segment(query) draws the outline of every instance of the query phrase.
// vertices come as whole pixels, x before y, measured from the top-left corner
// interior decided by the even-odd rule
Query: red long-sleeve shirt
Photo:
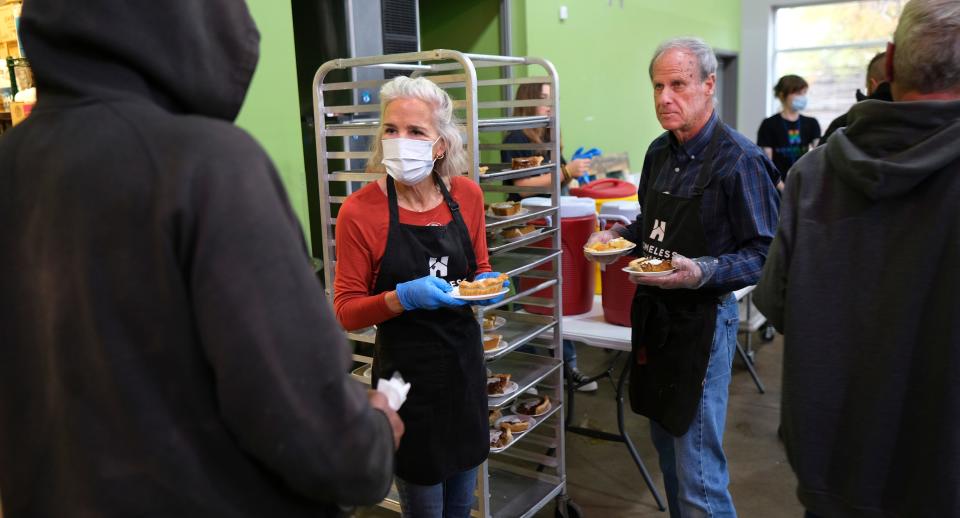
[[[350,196],[342,206],[337,218],[336,233],[336,251],[337,257],[334,288],[334,305],[337,319],[345,330],[355,330],[379,323],[398,315],[388,308],[384,293],[372,295],[380,265],[386,246],[389,227],[389,209],[387,196],[376,182],[371,182]],[[472,242],[477,262],[477,273],[490,271],[486,240],[483,193],[477,184],[465,177],[455,177],[451,179],[450,194],[458,204]],[[451,223],[452,215],[446,203],[440,203],[436,208],[420,213],[399,208],[400,223],[421,226]]]

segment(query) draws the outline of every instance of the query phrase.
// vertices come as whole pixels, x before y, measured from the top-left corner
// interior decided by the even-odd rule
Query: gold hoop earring
[[[445,153],[439,153],[435,159],[435,160],[439,160],[444,158],[445,157]]]

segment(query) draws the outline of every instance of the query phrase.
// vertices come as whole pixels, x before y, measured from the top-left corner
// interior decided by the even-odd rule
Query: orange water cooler
[[[630,311],[636,286],[630,282],[628,274],[622,271],[636,256],[630,255],[625,255],[612,264],[607,265],[601,270],[602,288],[602,300],[604,320],[609,323],[624,326],[631,326]],[[616,201],[605,204],[601,209],[600,224],[604,229],[608,229],[619,223],[625,226],[633,222],[640,213],[639,202]]]

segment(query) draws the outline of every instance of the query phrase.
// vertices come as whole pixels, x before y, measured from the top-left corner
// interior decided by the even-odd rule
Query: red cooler
[[[630,313],[636,286],[629,281],[629,275],[622,271],[636,256],[630,255],[625,255],[612,264],[606,265],[601,272],[602,286],[602,302],[604,318],[608,323],[629,327],[631,324]],[[605,205],[600,216],[600,220],[606,230],[617,223],[627,225],[634,221],[639,212],[639,202],[612,202]]]
[[[575,315],[589,312],[592,308],[595,282],[593,264],[584,257],[583,248],[592,233],[597,229],[597,219],[593,202],[572,197],[562,197],[560,211],[561,216],[562,278],[562,288],[563,292],[562,315]],[[533,287],[542,282],[542,279],[521,278],[519,289],[524,290]],[[549,199],[540,198],[523,200],[524,206],[536,207],[551,203]],[[550,314],[553,310],[545,307],[526,305],[524,309],[530,313],[541,314]],[[552,287],[532,294],[537,297],[551,298],[555,295]],[[536,243],[531,246],[550,247],[552,237]],[[551,267],[549,263],[536,268],[549,271]]]

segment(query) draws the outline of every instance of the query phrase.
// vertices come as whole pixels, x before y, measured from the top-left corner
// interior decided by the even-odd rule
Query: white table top
[[[631,351],[631,328],[611,324],[606,322],[603,317],[602,299],[600,295],[595,295],[592,310],[586,314],[562,317],[562,330],[563,338],[585,343],[592,346],[625,351]]]
[[[595,295],[592,311],[579,315],[562,317],[562,332],[563,338],[584,343],[591,346],[623,351],[631,351],[631,328],[608,323],[604,320],[601,295]],[[754,289],[753,285],[734,292],[736,299],[740,300]]]

